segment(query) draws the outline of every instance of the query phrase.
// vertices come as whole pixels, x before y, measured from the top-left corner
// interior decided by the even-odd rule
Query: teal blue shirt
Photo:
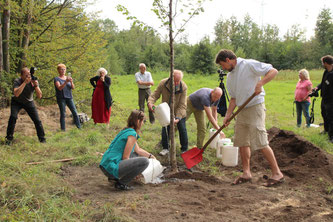
[[[127,128],[118,133],[118,134],[113,140],[110,145],[108,149],[104,154],[100,164],[107,172],[111,174],[118,179],[119,164],[122,160],[123,153],[127,142],[128,136],[134,136],[137,140],[139,137],[136,131],[132,128]],[[131,153],[134,151],[135,145],[134,143]]]

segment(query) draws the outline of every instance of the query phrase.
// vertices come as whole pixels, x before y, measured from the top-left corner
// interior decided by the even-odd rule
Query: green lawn
[[[47,133],[47,144],[39,144],[35,136],[26,138],[18,133],[15,134],[15,143],[11,146],[0,145],[0,221],[29,221],[33,220],[58,221],[64,220],[83,221],[93,220],[94,208],[89,202],[80,203],[71,199],[76,191],[69,188],[59,179],[62,163],[56,163],[31,166],[24,164],[31,161],[41,161],[75,157],[71,164],[80,166],[99,163],[100,158],[95,152],[104,152],[114,137],[126,124],[126,120],[131,110],[138,108],[137,101],[137,87],[133,75],[128,76],[111,76],[112,80],[111,92],[115,102],[112,108],[110,128],[103,125],[94,125],[91,121],[85,124],[82,130],[73,128],[65,132]],[[329,152],[333,154],[333,145],[328,142],[327,136],[319,135],[322,128],[296,128],[296,116],[293,118],[293,96],[298,77],[298,71],[281,71],[276,79],[264,86],[266,93],[267,121],[267,129],[273,126],[292,131]],[[148,123],[143,127],[141,138],[139,142],[140,146],[155,154],[159,151],[154,148],[160,140],[161,127],[156,123],[152,125]],[[218,74],[207,76],[184,74],[184,80],[188,86],[188,95],[202,87],[215,87],[219,85]],[[77,85],[77,89],[74,95],[76,101],[87,100],[78,106],[79,110],[90,114],[90,106],[91,90],[83,90],[88,84],[81,87]],[[204,169],[214,174],[216,170],[213,163],[217,160],[215,156],[215,151],[208,149],[205,155],[205,159],[200,166]],[[196,137],[196,129],[194,117],[191,117],[187,123],[190,148],[195,145]],[[315,86],[320,82],[323,70],[311,70],[310,75]],[[315,109],[315,124],[322,123],[320,112],[320,98],[317,98]],[[161,79],[168,77],[168,73],[152,73],[155,83],[152,89],[153,91]],[[111,206],[105,206],[105,209],[98,209],[108,216],[104,220],[113,219],[109,214]],[[233,123],[225,131],[228,137],[233,136]],[[175,139],[178,153],[179,151],[179,138]],[[219,122],[222,126],[223,117],[219,117]],[[1,138],[1,144],[4,144],[4,138]]]

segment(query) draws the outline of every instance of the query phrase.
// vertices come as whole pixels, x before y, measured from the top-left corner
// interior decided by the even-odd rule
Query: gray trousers
[[[145,105],[145,101],[149,102],[148,101],[148,97],[151,95],[151,91],[150,88],[144,89],[140,89],[140,87],[138,91],[139,103],[139,107],[140,111],[143,111],[144,113]],[[151,110],[150,112],[149,110],[149,119],[150,123],[154,123],[155,120],[154,115]]]
[[[150,96],[151,92],[150,88],[144,89],[140,89],[139,87],[138,94],[138,99],[139,97],[138,103],[140,111],[143,111],[144,113],[145,105],[145,101],[149,102],[148,101],[148,97]]]
[[[123,184],[127,184],[138,175],[142,173],[148,166],[149,162],[147,157],[143,157],[137,156],[139,155],[134,152],[133,152],[130,157],[129,159],[123,160],[119,163],[118,175],[119,177],[118,181]],[[100,167],[101,169],[106,176],[110,179],[115,179],[115,177],[109,173],[101,166]]]

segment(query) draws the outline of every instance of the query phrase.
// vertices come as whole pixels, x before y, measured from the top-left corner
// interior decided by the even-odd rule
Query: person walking
[[[103,68],[99,68],[97,71],[97,75],[89,80],[94,89],[92,99],[92,120],[93,118],[95,124],[98,123],[104,123],[109,124],[110,120],[112,101],[112,97],[110,91],[111,79],[107,74],[107,70]]]
[[[146,71],[146,66],[144,63],[140,63],[139,66],[140,71],[135,74],[136,84],[137,82],[138,88],[138,99],[139,109],[144,112],[145,106],[145,101],[148,101],[148,97],[152,94],[151,93],[150,87],[154,85],[154,81],[153,80],[150,72]],[[149,120],[152,125],[155,121],[155,119],[152,111],[150,109],[149,112]]]
[[[295,98],[297,117],[297,127],[300,127],[302,122],[302,111],[306,120],[306,126],[310,128],[310,122],[309,107],[311,103],[310,97],[308,96],[311,92],[312,87],[312,83],[310,80],[309,72],[305,69],[303,69],[299,71],[299,80],[296,86],[295,94]]]
[[[240,149],[240,154],[242,163],[243,173],[231,184],[236,185],[251,181],[252,177],[250,166],[251,149],[254,150],[261,150],[266,160],[269,162],[272,174],[264,185],[268,187],[280,184],[284,181],[284,177],[278,165],[273,151],[269,145],[265,124],[265,109],[264,100],[265,92],[262,86],[270,81],[277,75],[278,71],[269,64],[250,59],[237,58],[235,54],[230,50],[222,49],[217,55],[215,60],[216,64],[220,65],[223,70],[229,71],[227,78],[227,87],[230,97],[229,106],[225,117],[223,123],[227,125],[230,123],[229,120],[236,106],[241,106],[254,92],[256,95],[245,107],[238,115],[235,124],[234,145]]]

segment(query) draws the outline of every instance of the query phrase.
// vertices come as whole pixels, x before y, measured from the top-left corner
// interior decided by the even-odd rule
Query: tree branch
[[[57,18],[65,7],[66,8],[67,5],[69,5],[70,1],[69,3],[69,0],[64,0],[63,4],[61,4],[59,9],[55,16],[52,16],[55,18],[49,23],[51,24],[47,25],[45,29],[38,35],[34,41],[30,41],[28,45],[30,46],[31,45],[36,41],[38,41],[41,36],[51,27],[56,20],[56,16]],[[66,5],[67,2],[68,4]]]
[[[185,21],[177,31],[174,36],[174,40],[178,35],[179,33],[183,31],[183,29],[188,22],[196,15],[197,15],[197,13],[202,9],[201,5],[202,7],[202,2],[199,7],[192,13],[190,17],[186,20]]]

